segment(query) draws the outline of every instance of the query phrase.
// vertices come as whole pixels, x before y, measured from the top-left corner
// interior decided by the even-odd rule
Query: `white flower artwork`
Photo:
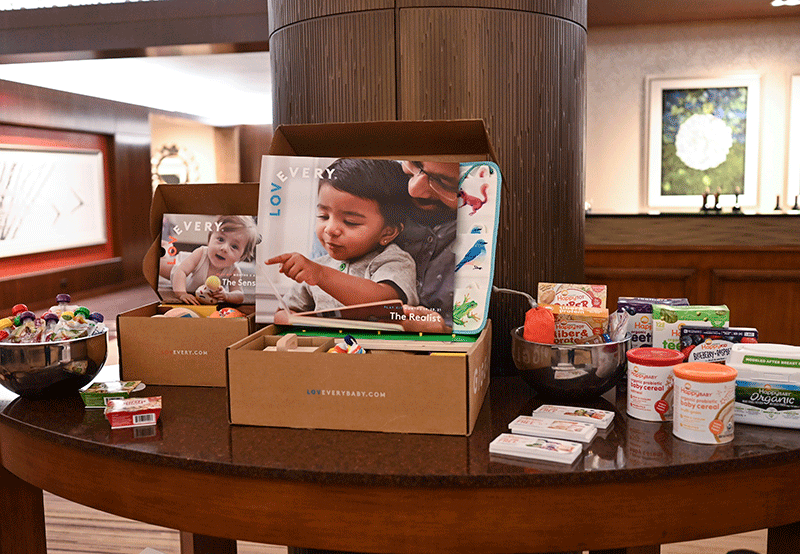
[[[717,167],[725,161],[733,143],[733,130],[721,119],[710,114],[694,114],[681,124],[675,138],[677,155],[688,167],[699,170],[705,170]]]
[[[759,133],[760,79],[759,75],[736,75],[727,77],[689,78],[652,77],[646,78],[647,100],[647,154],[645,158],[646,194],[641,203],[641,209],[651,211],[700,211],[707,208],[707,195],[714,195],[714,210],[752,208],[757,204]]]

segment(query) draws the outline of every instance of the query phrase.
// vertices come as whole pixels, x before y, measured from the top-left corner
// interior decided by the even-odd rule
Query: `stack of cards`
[[[580,443],[541,437],[530,437],[522,435],[508,434],[503,433],[496,438],[489,444],[489,452],[493,454],[553,461],[570,464],[575,461],[582,452],[583,447]]]
[[[596,409],[553,405],[542,405],[533,412],[532,416],[519,416],[508,425],[513,434],[501,434],[490,443],[489,451],[493,454],[551,461],[572,464],[583,451],[583,446],[591,441],[598,434],[598,429],[607,429],[613,421],[614,412]]]
[[[597,435],[597,427],[588,423],[583,423],[563,420],[526,416],[519,416],[508,425],[512,433],[517,434],[549,438],[563,439],[585,443],[589,442]]]
[[[564,420],[584,423],[588,423],[600,429],[606,429],[612,424],[614,417],[614,412],[590,408],[573,407],[545,404],[533,411],[532,417]]]

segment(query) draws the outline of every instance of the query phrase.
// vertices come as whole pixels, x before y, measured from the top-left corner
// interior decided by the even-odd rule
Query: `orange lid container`
[[[722,364],[703,362],[688,362],[675,365],[673,370],[676,378],[697,382],[714,383],[720,383],[735,380],[737,376],[737,370],[731,367]]]

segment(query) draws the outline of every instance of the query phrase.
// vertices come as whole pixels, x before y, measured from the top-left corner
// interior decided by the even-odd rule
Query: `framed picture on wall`
[[[105,174],[102,152],[97,150],[57,148],[38,146],[1,144],[0,149],[0,258],[83,247],[107,243]]]
[[[794,75],[791,79],[791,98],[790,129],[788,150],[787,154],[788,160],[787,203],[792,209],[797,209],[800,195],[800,75]]]
[[[693,211],[713,207],[755,206],[757,201],[758,166],[759,104],[760,76],[755,75],[720,78],[697,78],[693,79],[651,78],[647,79],[647,197],[648,207],[655,209],[685,208]]]

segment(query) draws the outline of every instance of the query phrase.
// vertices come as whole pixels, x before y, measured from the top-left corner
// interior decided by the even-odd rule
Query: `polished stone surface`
[[[225,389],[211,388],[149,386],[134,396],[162,396],[164,405],[158,426],[135,429],[111,430],[101,410],[85,408],[79,396],[56,400],[31,400],[20,398],[0,402],[2,422],[46,439],[90,451],[148,463],[244,476],[314,483],[416,487],[494,487],[550,485],[645,479],[766,466],[800,459],[800,431],[738,424],[733,442],[719,446],[688,443],[672,436],[670,423],[651,423],[633,419],[626,416],[624,390],[613,390],[597,400],[580,405],[616,411],[613,427],[599,433],[573,465],[495,457],[489,454],[488,445],[517,415],[528,414],[546,400],[538,398],[519,377],[494,377],[473,435],[468,437],[232,426],[227,420],[227,399]]]

